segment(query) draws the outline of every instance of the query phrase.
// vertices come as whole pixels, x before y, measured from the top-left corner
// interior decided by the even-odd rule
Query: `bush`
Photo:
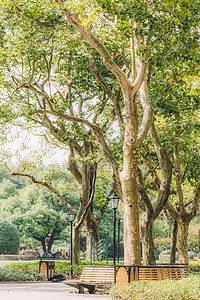
[[[0,220],[0,254],[18,254],[20,245],[20,239],[18,231],[14,225],[5,220]]]
[[[3,267],[6,269],[8,269],[10,270],[26,272],[31,273],[35,273],[39,272],[39,260],[38,262],[30,263],[29,262],[25,263],[21,262],[17,263],[12,263]],[[55,264],[55,275],[60,274],[64,274],[67,276],[69,276],[70,272],[70,262],[64,262],[56,261]],[[79,278],[83,270],[84,266],[85,265],[73,265],[73,271],[74,277],[75,277]]]
[[[200,272],[200,262],[196,261],[190,261],[189,263],[189,267],[190,271],[195,272]]]
[[[165,300],[169,299],[171,300],[196,299],[200,299],[200,277],[192,275],[190,277],[179,280],[173,280],[151,281],[136,281],[130,284],[117,284],[112,286],[110,291],[110,295],[115,299],[132,300],[136,299],[139,300],[146,300],[150,299],[159,300]]]
[[[25,263],[21,262],[17,263],[12,263],[3,267],[6,269],[8,269],[14,271],[19,271],[31,273],[38,273],[39,271],[39,260],[38,262],[30,263]]]
[[[12,263],[3,267],[6,269],[20,271],[32,273],[36,273],[39,272],[39,261],[35,262],[26,262]],[[65,277],[69,276],[70,272],[70,261],[55,261],[55,275],[59,274],[63,274],[67,276]],[[89,265],[89,262],[87,261],[83,261],[82,260],[81,265],[73,265],[73,274],[75,278],[79,278],[80,277],[84,267],[84,265]],[[95,262],[95,265],[105,265],[105,263],[101,262]],[[108,263],[112,265],[112,262],[110,262]]]
[[[44,275],[38,274],[40,273],[25,272],[21,270],[13,270],[5,268],[0,268],[0,281],[35,281],[44,280],[46,279]]]
[[[193,259],[193,256],[194,258],[197,254],[196,253],[192,251],[188,251],[188,258],[189,260]]]

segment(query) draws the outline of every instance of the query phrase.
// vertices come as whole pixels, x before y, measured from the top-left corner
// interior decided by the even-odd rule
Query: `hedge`
[[[6,269],[20,271],[32,273],[36,273],[39,272],[39,261],[33,263],[29,262],[26,262],[12,263],[3,267]],[[70,262],[55,261],[55,274],[62,274],[66,275],[66,277],[70,275]],[[79,278],[83,270],[84,266],[85,265],[73,265],[73,271],[74,277]]]
[[[40,274],[36,272],[25,272],[21,270],[14,270],[6,268],[0,268],[0,281],[39,281],[47,279],[45,277],[45,276]]]
[[[189,263],[189,267],[190,271],[195,272],[200,272],[200,262],[196,261],[190,261]]]
[[[136,281],[130,284],[117,284],[112,286],[110,291],[110,295],[115,299],[122,300],[148,300],[152,299],[157,300],[168,300],[166,299],[175,300],[181,300],[185,299],[189,300],[195,300],[200,299],[200,275],[192,275],[187,278],[180,280],[173,280],[151,281]]]

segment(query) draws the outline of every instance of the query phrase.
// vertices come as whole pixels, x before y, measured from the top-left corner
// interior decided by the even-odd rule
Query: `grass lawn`
[[[17,263],[26,262],[24,263],[31,262],[29,263],[34,262],[36,261],[27,261],[13,260],[0,260],[0,268],[5,266],[6,265]]]

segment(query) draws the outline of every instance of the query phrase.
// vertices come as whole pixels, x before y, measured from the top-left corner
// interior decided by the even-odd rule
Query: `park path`
[[[99,295],[79,294],[75,293],[77,290],[62,283],[42,282],[18,282],[14,283],[8,282],[0,282],[0,299],[3,300],[65,300],[105,300],[111,300],[110,296],[104,295]]]

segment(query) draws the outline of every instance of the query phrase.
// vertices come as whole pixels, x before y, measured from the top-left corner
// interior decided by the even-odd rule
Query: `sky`
[[[15,165],[22,159],[26,160],[37,159],[38,155],[45,165],[47,165],[55,163],[61,165],[67,160],[67,150],[61,149],[57,147],[51,147],[45,142],[41,140],[41,137],[38,137],[24,130],[20,130],[19,128],[12,128],[9,132],[7,136],[7,141],[1,148],[1,152],[4,153],[11,154],[9,159],[11,163]]]

